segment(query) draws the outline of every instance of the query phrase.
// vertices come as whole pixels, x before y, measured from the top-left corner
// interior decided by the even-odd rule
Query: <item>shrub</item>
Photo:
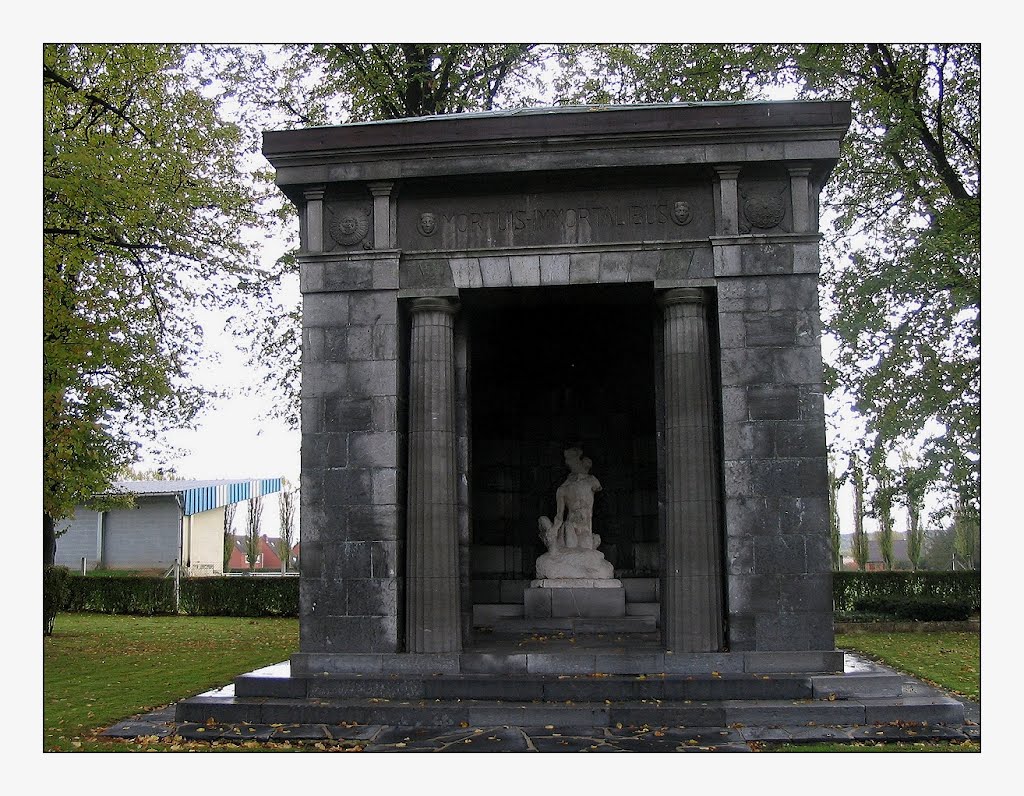
[[[968,620],[972,611],[971,605],[962,601],[948,601],[931,598],[918,598],[902,605],[897,612],[898,618],[913,621],[964,621]]]
[[[52,635],[56,615],[66,602],[69,589],[70,572],[66,567],[58,566],[44,567],[43,590],[43,602],[44,636]]]
[[[970,618],[971,608],[970,604],[964,601],[939,599],[930,597],[896,598],[884,596],[870,596],[858,599],[855,603],[855,610],[860,613],[885,616],[907,621],[964,621]]]
[[[85,611],[112,614],[153,615],[175,613],[173,580],[161,577],[143,577],[119,575],[112,575],[108,577],[92,577],[74,576],[70,578],[65,607],[67,611]]]
[[[299,616],[299,577],[238,577],[184,578],[181,582],[181,610],[191,615],[214,616],[244,616],[249,617],[272,616]]]
[[[981,584],[980,573],[975,571],[951,572],[833,572],[833,595],[834,607],[837,612],[847,612],[855,610],[858,603],[867,598],[888,598],[898,602],[922,598],[948,603],[966,603],[971,611],[980,610]]]
[[[298,617],[299,581],[298,577],[210,577],[206,578],[181,578],[179,612],[199,616],[233,616],[242,617],[283,616]],[[112,575],[104,577],[67,575],[68,586],[61,602],[64,611],[138,615],[175,614],[174,583],[171,578]]]

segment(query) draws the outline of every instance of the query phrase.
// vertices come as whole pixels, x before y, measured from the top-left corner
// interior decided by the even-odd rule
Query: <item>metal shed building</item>
[[[281,491],[282,478],[249,479],[159,481],[116,481],[112,493],[126,493],[134,496],[134,507],[103,511],[77,506],[73,518],[59,525],[55,563],[75,569],[82,567],[83,558],[87,569],[136,570],[167,569],[178,559],[185,574],[196,576],[223,574],[223,526],[225,506]]]

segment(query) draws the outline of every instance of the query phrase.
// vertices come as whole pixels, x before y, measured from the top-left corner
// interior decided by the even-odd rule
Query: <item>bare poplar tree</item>
[[[958,500],[953,519],[955,564],[961,569],[975,570],[980,568],[980,526],[964,501]]]
[[[853,556],[860,570],[865,570],[870,556],[868,539],[864,526],[864,481],[863,472],[858,463],[852,463],[854,491],[854,517]]]
[[[286,573],[290,559],[293,540],[297,490],[290,489],[286,480],[283,488],[279,495],[278,501],[280,529],[280,536],[278,542],[278,554],[282,562],[282,573]]]
[[[841,571],[842,567],[841,539],[838,506],[839,479],[830,460],[828,473],[829,493],[829,520],[832,566],[834,571]]]
[[[888,477],[882,474],[880,482],[875,494],[874,503],[875,512],[879,523],[879,532],[878,536],[881,555],[886,570],[892,570],[895,556],[894,545],[894,531],[892,515],[892,493]]]
[[[237,507],[237,503],[229,503],[224,508],[223,535],[223,572],[227,575],[230,565],[230,559],[235,543],[233,525]]]
[[[919,498],[911,497],[908,501],[908,512],[909,518],[907,544],[908,559],[914,572],[920,568],[924,544],[924,530],[921,520],[922,507]]]
[[[246,539],[245,544],[249,570],[251,574],[255,569],[260,550],[260,529],[263,506],[262,496],[254,496],[248,500]]]

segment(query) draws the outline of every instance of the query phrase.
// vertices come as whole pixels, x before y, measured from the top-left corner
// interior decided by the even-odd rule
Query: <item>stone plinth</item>
[[[603,618],[617,618],[626,616],[625,603],[625,590],[618,581],[596,581],[590,586],[571,586],[563,585],[559,587],[531,586],[524,591],[524,613],[527,618],[535,619],[562,617]]]

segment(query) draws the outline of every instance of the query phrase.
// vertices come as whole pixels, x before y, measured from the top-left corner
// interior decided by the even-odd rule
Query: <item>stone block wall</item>
[[[808,274],[778,274],[792,259],[792,244],[773,244],[776,261],[762,260],[748,274],[719,279],[718,297],[723,425],[723,471],[725,502],[725,548],[729,637],[731,650],[796,650],[829,649],[833,643],[822,373],[816,275]]]
[[[360,264],[319,258],[303,263],[303,335],[301,528],[303,572],[300,590],[300,643],[303,651],[399,651],[401,629],[405,472],[399,361],[402,336],[397,289],[372,289],[373,276],[359,284],[332,279],[332,274],[348,272]],[[397,260],[369,261],[374,273],[397,269]]]

